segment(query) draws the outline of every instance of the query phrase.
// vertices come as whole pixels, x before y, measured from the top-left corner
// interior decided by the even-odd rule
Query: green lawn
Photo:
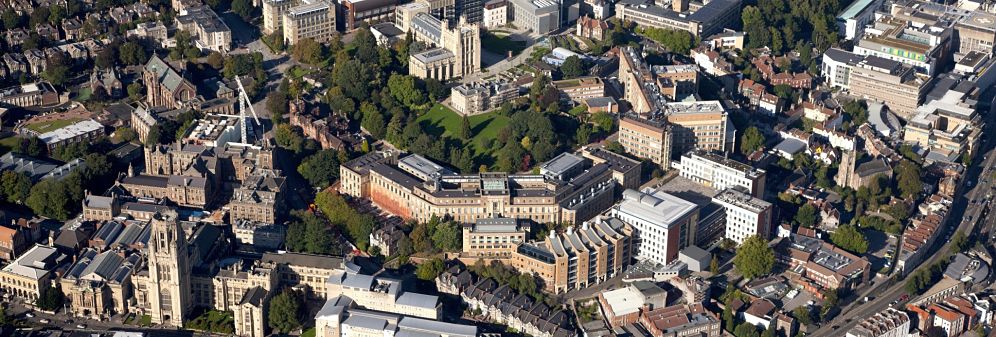
[[[205,312],[186,324],[188,328],[225,334],[229,334],[234,333],[234,320],[232,312],[224,312],[215,310],[211,310]]]
[[[15,136],[0,139],[0,155],[5,154],[11,151],[19,146],[20,138]]]
[[[58,129],[72,124],[77,122],[81,120],[80,118],[68,118],[70,119],[54,120],[56,121],[32,123],[26,126],[29,129],[39,133],[44,133]]]
[[[73,98],[75,101],[84,102],[90,99],[90,98],[92,94],[92,90],[91,89],[87,87],[88,88],[82,88],[77,92],[75,97]]]
[[[301,337],[315,337],[316,333],[316,328],[312,327],[302,332]]]
[[[508,125],[510,118],[503,116],[499,116],[496,111],[468,117],[474,137],[471,140],[471,145],[474,149],[475,156],[479,156],[483,154],[489,153],[491,149],[485,147],[486,142],[496,139],[499,131]],[[441,104],[436,104],[425,114],[419,117],[417,121],[422,125],[423,129],[429,132],[440,136],[444,136],[448,135],[455,138],[460,132],[462,125],[462,116]]]
[[[508,36],[499,36],[486,32],[482,32],[481,39],[481,47],[488,51],[505,56],[510,50],[515,55],[516,55],[523,51],[526,47],[526,42],[522,41],[514,41]]]

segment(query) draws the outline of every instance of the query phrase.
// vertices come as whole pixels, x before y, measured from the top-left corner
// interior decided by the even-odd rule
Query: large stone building
[[[271,170],[259,170],[241,180],[241,185],[235,189],[228,207],[230,211],[230,221],[247,220],[268,223],[277,223],[277,219],[283,212],[282,197],[285,187],[285,178]]]
[[[595,216],[611,206],[615,188],[609,164],[591,165],[590,161],[574,161],[563,169],[580,173],[568,176],[562,180],[539,174],[511,174],[496,172],[463,175],[453,174],[418,155],[410,155],[396,162],[393,155],[374,152],[344,164],[340,168],[342,184],[341,192],[356,197],[369,198],[379,207],[395,215],[419,221],[427,221],[434,216],[449,216],[460,223],[471,223],[483,218],[506,217],[531,220],[536,223],[580,223]],[[585,167],[581,170],[573,171],[573,167]]]
[[[151,318],[152,323],[175,327],[182,327],[192,308],[191,273],[187,237],[180,225],[177,212],[173,211],[155,215],[151,222],[151,233],[147,251],[146,271],[135,276],[137,292],[136,297],[146,304],[147,313]]]
[[[645,27],[687,31],[693,35],[703,37],[722,32],[724,28],[735,24],[739,18],[741,1],[737,0],[718,0],[699,2],[692,2],[688,0],[675,0],[667,7],[660,5],[665,2],[645,0],[626,0],[615,3],[615,15],[622,20],[634,22],[641,26]]]
[[[222,19],[207,5],[182,9],[176,19],[177,26],[181,29],[189,32],[198,47],[204,49],[225,53],[231,50],[232,42],[232,32]]]
[[[196,87],[177,70],[154,54],[149,60],[144,69],[143,74],[143,82],[147,89],[146,96],[146,103],[151,107],[163,107],[167,109],[175,109],[192,100],[197,96],[197,92]]]
[[[478,82],[466,84],[461,84],[451,89],[451,95],[450,104],[456,112],[469,116],[475,115],[487,112],[500,107],[503,104],[511,101],[519,96],[519,88],[512,83],[497,80],[489,82]]]
[[[917,73],[913,68],[896,61],[886,59],[875,56],[868,56],[850,70],[849,81],[850,92],[855,95],[881,102],[888,106],[890,110],[894,112],[904,120],[909,120],[915,112],[932,86],[933,79]]]
[[[662,67],[656,70],[649,67],[635,48],[627,47],[622,49],[619,64],[620,81],[623,87],[623,97],[632,105],[632,111],[621,118],[620,124],[619,141],[626,151],[640,157],[649,159],[665,168],[670,168],[671,154],[679,154],[695,149],[715,151],[724,151],[731,148],[733,126],[723,105],[718,101],[682,102],[672,102],[679,92],[686,92],[688,87],[696,88],[697,76],[693,71],[691,75],[681,69]],[[664,94],[670,92],[670,96]]]
[[[100,252],[92,248],[86,248],[80,254],[76,261],[62,277],[60,281],[63,291],[69,298],[69,314],[78,317],[89,317],[93,319],[100,319],[106,315],[127,314],[135,291],[132,286],[132,276],[135,268],[140,266],[141,256],[135,253],[125,254],[110,250]]]
[[[680,162],[674,164],[681,176],[717,190],[722,190],[733,187],[741,187],[757,198],[763,198],[765,189],[766,172],[762,169],[758,169],[744,163],[710,152],[698,150],[682,154]]]
[[[6,293],[33,303],[41,297],[44,292],[49,290],[53,281],[57,278],[56,269],[67,261],[67,257],[52,247],[36,245],[7,265],[0,269],[0,288]]]
[[[286,44],[290,45],[294,45],[305,39],[312,39],[318,42],[328,42],[336,31],[336,4],[328,0],[300,0],[299,4],[285,10],[281,19],[283,35]]]
[[[480,71],[481,65],[481,44],[479,23],[469,23],[463,19],[457,25],[445,20],[440,20],[426,13],[418,13],[413,16],[411,21],[408,25],[416,40],[435,47],[411,55],[409,62],[409,74],[422,78],[433,78],[441,81],[476,73]]]
[[[26,84],[0,89],[0,107],[27,107],[53,105],[60,102],[58,93],[50,83],[46,82],[36,82],[38,83]]]

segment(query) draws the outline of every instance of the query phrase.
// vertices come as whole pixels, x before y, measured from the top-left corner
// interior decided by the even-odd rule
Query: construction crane
[[[238,75],[235,78],[239,91],[239,112],[240,120],[243,124],[241,130],[241,142],[251,144],[248,137],[248,130],[250,127],[246,111],[252,112],[251,113],[256,125],[252,127],[254,139],[258,139],[262,138],[262,126],[243,85]],[[258,131],[256,126],[258,126],[259,130]]]

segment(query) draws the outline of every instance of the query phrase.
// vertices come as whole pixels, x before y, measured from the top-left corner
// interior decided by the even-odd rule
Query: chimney
[[[680,13],[684,12],[688,10],[688,0],[672,0],[671,5],[672,3],[672,10],[676,12]]]

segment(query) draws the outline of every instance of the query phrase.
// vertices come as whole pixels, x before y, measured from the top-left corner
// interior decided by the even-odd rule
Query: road
[[[956,199],[948,217],[947,233],[940,233],[932,246],[934,254],[907,275],[911,274],[917,270],[931,266],[947,256],[946,252],[950,249],[951,241],[944,239],[945,235],[951,235],[959,230],[969,236],[973,231],[980,218],[984,208],[979,204],[970,204],[971,201],[983,198],[991,191],[993,180],[989,179],[992,172],[992,166],[996,159],[996,152],[992,148],[991,135],[980,148],[987,149],[984,160],[976,160],[976,164],[971,167],[964,178],[966,182],[982,182],[970,187],[963,185],[969,191],[960,195],[965,196]],[[839,336],[864,319],[884,310],[895,300],[906,293],[904,280],[893,284],[885,281],[861,293],[860,298],[866,296],[876,296],[872,300],[866,303],[856,303],[842,309],[843,313],[832,321],[809,335],[816,337],[830,337]],[[957,223],[957,230],[950,231],[953,223]],[[989,221],[985,221],[984,226],[991,225]],[[972,221],[964,221],[970,216]]]

